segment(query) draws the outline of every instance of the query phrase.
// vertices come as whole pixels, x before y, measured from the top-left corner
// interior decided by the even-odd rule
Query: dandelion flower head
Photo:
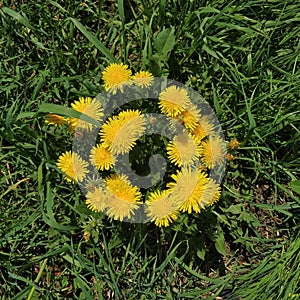
[[[67,122],[65,117],[55,114],[51,113],[46,116],[45,122],[50,125],[61,126],[66,124]]]
[[[225,144],[223,140],[220,136],[209,136],[209,138],[202,143],[203,152],[202,153],[202,159],[205,164],[210,168],[213,168],[224,161],[226,156]]]
[[[132,73],[130,69],[128,69],[128,66],[123,64],[124,63],[113,63],[106,67],[103,72],[102,77],[104,82],[104,86],[105,90],[114,94],[115,94],[119,89],[122,93],[124,89],[124,86],[131,84],[131,75]]]
[[[101,138],[103,145],[109,149],[113,155],[123,154],[129,152],[133,148],[136,143],[136,140],[141,137],[145,130],[146,120],[139,110],[127,110],[119,113],[119,115],[108,119],[108,121],[104,123],[100,132]]]
[[[215,133],[215,129],[214,125],[211,120],[209,116],[201,116],[195,126],[192,130],[192,134],[199,140],[201,140],[208,136],[212,135]]]
[[[150,72],[146,71],[140,71],[136,73],[135,74],[132,78],[133,82],[137,85],[141,87],[141,88],[148,87],[151,85],[154,78],[152,74]]]
[[[101,103],[97,100],[89,97],[83,98],[85,97],[82,97],[78,100],[71,104],[72,108],[77,111],[86,115],[97,121],[100,121],[104,115]],[[81,129],[91,131],[93,128],[93,124],[77,118],[71,118],[70,123],[71,128],[75,129],[77,127]]]
[[[138,188],[132,185],[124,175],[120,176],[114,174],[105,179],[106,187],[109,193],[107,212],[108,216],[116,220],[123,221],[124,218],[130,218],[135,210],[139,207],[137,201],[141,199],[142,194],[139,192]]]
[[[103,146],[102,144],[98,144],[98,145],[92,148],[90,156],[90,160],[92,164],[92,165],[96,166],[99,170],[103,171],[104,170],[108,170],[112,167],[114,162],[114,158],[112,154],[110,152],[107,147]]]
[[[178,117],[184,123],[185,127],[191,130],[194,130],[200,118],[200,111],[196,106],[192,105],[191,105],[178,116]]]
[[[163,226],[169,226],[169,224],[176,220],[178,216],[178,206],[176,202],[172,197],[169,190],[162,191],[158,191],[150,193],[148,198],[146,201],[146,213],[147,215],[155,225],[160,227]]]
[[[207,175],[199,170],[193,170],[190,168],[182,168],[181,170],[171,176],[175,182],[171,182],[166,185],[171,189],[171,191],[173,196],[178,198],[180,205],[179,210],[185,212],[192,213],[192,211],[196,212],[200,212],[199,204],[199,200],[205,189],[208,180]]]
[[[77,153],[72,153],[71,151],[67,151],[59,156],[57,164],[57,167],[62,170],[65,174],[65,179],[70,182],[73,182],[82,181],[85,177],[88,172],[88,163],[81,158]]]
[[[186,90],[183,88],[176,87],[175,85],[172,85],[160,93],[159,98],[159,106],[163,114],[164,114],[170,117],[176,117],[181,113],[183,113],[188,106],[191,105],[190,99]]]
[[[101,212],[105,210],[107,206],[108,196],[107,190],[102,187],[97,187],[92,191],[88,191],[88,192],[86,196],[86,201],[87,207],[93,211],[97,212]]]
[[[192,135],[183,132],[173,138],[173,140],[168,144],[167,149],[167,154],[170,161],[176,165],[180,167],[183,166],[188,166],[199,160],[202,149],[198,141],[194,139],[193,139]]]
[[[221,192],[220,185],[216,183],[213,179],[209,178],[205,186],[205,188],[203,192],[198,201],[201,208],[205,208],[206,206],[210,206],[214,203],[220,198]]]

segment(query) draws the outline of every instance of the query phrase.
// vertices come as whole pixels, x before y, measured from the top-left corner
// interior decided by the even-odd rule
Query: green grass
[[[218,295],[228,299],[239,297],[247,299],[299,299],[299,243],[300,199],[296,189],[289,186],[290,181],[299,180],[300,166],[299,138],[300,118],[299,28],[300,4],[291,0],[255,1],[151,1],[76,1],[2,1],[0,13],[0,159],[0,299],[35,299],[182,299],[215,299]],[[157,76],[166,76],[197,89],[214,109],[222,126],[227,141],[237,138],[242,144],[233,154],[238,158],[228,163],[221,200],[210,209],[199,215],[182,216],[176,224],[166,229],[159,229],[150,224],[130,224],[117,222],[91,212],[85,207],[84,198],[78,188],[63,181],[55,166],[59,153],[69,149],[72,141],[66,131],[45,126],[43,113],[37,113],[42,104],[57,104],[67,106],[80,96],[94,96],[102,91],[101,72],[113,60],[126,63],[134,70],[145,68]],[[84,240],[84,231],[92,234],[89,243]]]

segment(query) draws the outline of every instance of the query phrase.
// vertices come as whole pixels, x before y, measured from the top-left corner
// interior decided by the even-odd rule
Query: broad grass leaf
[[[221,255],[225,256],[226,254],[225,241],[223,232],[220,228],[218,231],[217,239],[216,237],[215,244],[216,249]]]
[[[160,60],[165,61],[168,59],[169,54],[173,49],[175,45],[175,33],[174,35],[175,30],[173,26],[172,28],[168,28],[164,30],[157,34],[157,35],[154,39],[154,47],[157,52],[159,55]]]
[[[96,120],[90,117],[71,108],[66,107],[59,105],[48,103],[44,103],[40,105],[38,112],[47,113],[52,113],[69,117],[81,119],[96,126],[96,127],[100,127],[101,123]]]
[[[289,184],[288,184],[291,189],[296,193],[300,195],[300,180],[296,180],[289,182]]]
[[[37,30],[30,24],[30,23],[26,15],[23,16],[19,13],[7,7],[3,7],[2,10],[5,13],[9,15],[25,26],[33,31]]]

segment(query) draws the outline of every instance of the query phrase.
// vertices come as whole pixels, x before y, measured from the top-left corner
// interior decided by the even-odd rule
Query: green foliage
[[[39,107],[38,112],[39,113],[52,113],[57,114],[71,118],[80,118],[85,121],[90,123],[96,126],[100,126],[100,122],[90,117],[71,108],[66,107],[58,105],[46,103],[44,103]]]
[[[237,283],[236,293],[244,299],[253,299],[253,295],[257,295],[257,297],[263,297],[269,299],[298,299],[300,295],[299,281],[300,279],[300,272],[299,268],[300,256],[299,250],[300,244],[299,236],[289,243],[284,247],[283,245],[281,252],[276,251],[262,260],[259,265],[247,274],[243,274],[238,278]],[[246,281],[248,285],[244,285]]]
[[[174,35],[175,30],[173,26],[172,28],[168,28],[156,34],[153,38],[154,49],[155,51],[149,59],[149,70],[155,75],[153,76],[158,76],[162,75],[162,68],[164,64],[166,64],[169,58],[170,53],[173,49],[175,45],[175,33]],[[164,73],[168,73],[167,68]]]
[[[37,299],[196,299],[215,299],[218,295],[226,299],[241,297],[248,299],[299,299],[299,292],[299,212],[299,139],[300,135],[299,100],[300,75],[299,70],[299,23],[300,5],[294,1],[181,1],[64,1],[6,1],[1,2],[0,19],[1,32],[0,41],[0,231],[0,299]],[[109,221],[106,216],[89,212],[79,189],[63,181],[55,165],[58,155],[67,149],[72,142],[68,134],[61,128],[51,128],[45,125],[42,110],[55,112],[58,107],[66,107],[80,96],[93,96],[102,91],[100,74],[107,63],[115,60],[128,63],[133,70],[143,68],[187,84],[199,91],[215,110],[228,141],[236,137],[241,143],[239,148],[230,152],[236,159],[228,162],[221,200],[209,210],[194,216],[181,216],[178,222],[165,230],[146,224],[129,224]],[[65,110],[66,115],[75,116],[70,110]]]
[[[289,181],[289,186],[292,190],[298,194],[300,194],[300,180],[295,180],[290,182]]]

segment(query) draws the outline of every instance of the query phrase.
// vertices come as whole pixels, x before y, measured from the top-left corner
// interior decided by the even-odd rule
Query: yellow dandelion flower
[[[213,168],[224,161],[226,156],[225,146],[224,142],[221,137],[217,136],[210,136],[208,140],[205,140],[202,144],[203,151],[202,154],[202,159],[205,164],[210,168]]]
[[[138,71],[132,78],[134,82],[134,83],[141,87],[141,88],[148,87],[151,85],[154,78],[152,74],[150,72],[146,71]]]
[[[139,117],[141,114],[142,113],[138,110],[126,109],[128,110],[121,111],[118,115],[118,119],[124,122],[124,123],[131,120],[132,119],[136,117]]]
[[[118,116],[111,117],[108,121],[104,123],[100,132],[101,138],[103,145],[109,149],[113,155],[123,154],[129,152],[133,148],[136,143],[136,140],[141,137],[145,130],[146,118],[137,110],[129,110],[121,112]]]
[[[71,151],[67,151],[59,156],[57,164],[57,167],[62,170],[65,174],[65,179],[70,182],[73,182],[82,181],[86,175],[87,171],[88,163],[81,158],[77,153],[72,153]]]
[[[199,143],[199,142],[194,139],[193,139],[191,135],[186,133],[186,134],[182,133],[174,137],[172,141],[168,143],[167,150],[167,154],[170,161],[176,165],[180,167],[183,166],[188,166],[192,164],[200,158],[200,155],[202,151],[202,149]]]
[[[185,127],[191,130],[194,130],[198,123],[200,118],[200,112],[195,105],[191,105],[178,116],[179,119],[184,123]]]
[[[119,120],[118,116],[112,116],[107,119],[102,126],[100,131],[99,133],[101,137],[101,141],[103,142],[103,146],[112,148],[111,147],[112,143],[117,133],[123,125],[123,122]]]
[[[104,82],[104,86],[105,90],[114,94],[119,90],[122,92],[125,85],[127,85],[131,84],[131,75],[132,73],[130,69],[128,69],[128,66],[122,63],[116,64],[118,63],[113,63],[106,67],[103,72],[102,77]]]
[[[203,208],[206,206],[210,206],[217,201],[218,201],[221,195],[221,190],[220,185],[216,183],[213,179],[209,178],[205,186],[205,188],[201,196],[198,201],[201,208]]]
[[[153,223],[154,220],[155,225],[160,227],[163,226],[167,227],[171,223],[177,219],[178,215],[178,206],[172,197],[169,190],[165,190],[163,191],[151,192],[146,202],[146,213]]]
[[[103,115],[103,110],[101,104],[98,100],[89,97],[83,98],[85,97],[80,97],[79,100],[71,104],[72,108],[79,112],[84,114],[94,119],[95,120],[100,121],[104,114]],[[90,123],[77,118],[71,118],[70,121],[70,129],[71,131],[75,129],[77,127],[84,130],[90,130],[90,132],[93,128],[93,124]]]
[[[46,116],[45,122],[50,125],[61,126],[67,124],[67,121],[65,117],[55,114],[54,114],[51,113]]]
[[[167,88],[159,94],[159,106],[163,114],[164,114],[171,117],[177,117],[180,113],[184,112],[186,108],[190,105],[191,105],[190,99],[186,90],[182,88],[177,87],[173,85]]]
[[[105,179],[106,187],[110,194],[108,199],[107,212],[108,216],[116,220],[123,221],[124,218],[130,218],[135,210],[139,207],[137,201],[141,199],[142,194],[139,191],[137,187],[131,185],[129,181],[127,180],[126,176],[119,176],[116,174],[114,174]]]
[[[200,199],[202,195],[205,190],[208,180],[207,175],[199,170],[192,170],[189,168],[182,168],[181,171],[177,171],[177,174],[171,175],[175,182],[171,182],[166,185],[171,189],[172,195],[178,199],[179,203],[179,210],[185,212],[192,213],[192,211],[196,212],[200,212],[199,203]]]
[[[92,164],[102,171],[104,170],[108,170],[112,167],[114,162],[114,158],[113,156],[107,148],[101,144],[98,145],[92,148],[90,156],[90,160]]]
[[[86,201],[87,207],[93,211],[100,212],[104,211],[105,210],[107,206],[108,196],[107,190],[101,187],[97,187],[92,191],[88,191],[87,195],[86,196]]]
[[[215,128],[211,121],[209,116],[201,116],[193,130],[192,133],[197,139],[201,140],[207,136],[211,135],[215,133]]]

